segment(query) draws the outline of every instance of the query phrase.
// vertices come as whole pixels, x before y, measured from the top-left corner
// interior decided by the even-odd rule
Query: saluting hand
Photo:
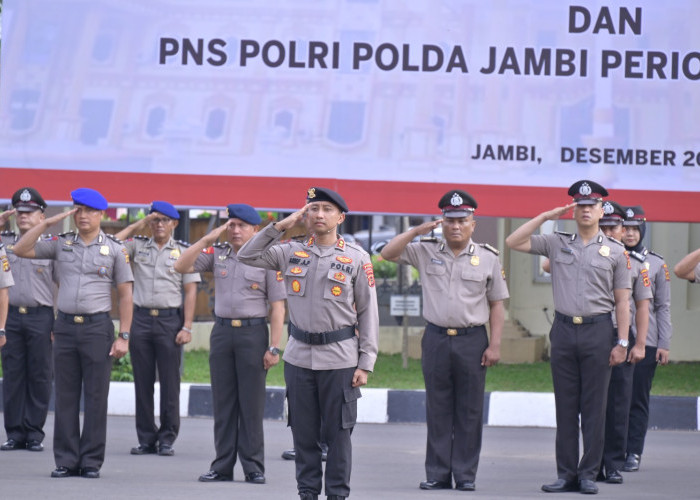
[[[275,223],[275,227],[278,231],[282,232],[292,228],[303,219],[304,215],[310,206],[312,204],[308,203],[303,207],[299,210],[293,213],[282,220]]]
[[[574,207],[576,206],[576,203],[570,203],[568,205],[556,208],[543,213],[542,216],[544,216],[546,220],[556,220],[563,216],[568,212]]]
[[[61,212],[51,217],[45,219],[44,222],[47,227],[53,225],[70,216],[77,212],[78,208],[77,207],[67,211]]]
[[[437,219],[439,220],[425,222],[413,228],[413,232],[419,235],[423,235],[428,234],[432,231],[436,229],[443,221],[443,219]]]
[[[12,209],[4,212],[0,214],[0,226],[4,226],[12,215],[16,213],[16,209]]]
[[[222,233],[224,233],[234,220],[229,218],[225,223],[214,229],[209,233],[202,238],[202,239],[207,247],[212,245],[218,240]]]

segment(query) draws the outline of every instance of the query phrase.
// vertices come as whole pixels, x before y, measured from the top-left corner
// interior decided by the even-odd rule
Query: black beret
[[[326,201],[335,205],[343,212],[348,212],[349,210],[345,201],[338,193],[327,188],[317,187],[312,187],[308,189],[306,199],[307,203]]]
[[[36,210],[40,210],[43,212],[46,208],[48,206],[37,190],[31,187],[24,187],[15,192],[12,197],[12,206],[19,212],[30,212]]]
[[[568,190],[568,194],[573,197],[575,203],[582,205],[591,205],[602,201],[603,197],[608,196],[608,192],[604,187],[599,184],[589,180],[581,180],[574,183]]]
[[[477,207],[477,203],[472,196],[465,191],[456,189],[447,192],[439,201],[438,206],[442,211],[444,217],[456,218],[467,217],[471,215]]]

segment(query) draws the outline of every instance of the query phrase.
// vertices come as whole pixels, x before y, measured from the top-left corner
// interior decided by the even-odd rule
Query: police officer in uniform
[[[8,312],[9,297],[8,288],[14,285],[14,281],[11,273],[10,264],[3,243],[0,241],[0,350],[6,343],[6,332],[5,328]]]
[[[357,400],[361,395],[359,387],[367,383],[368,373],[373,370],[378,348],[378,313],[374,275],[369,255],[360,247],[338,236],[337,228],[344,220],[348,207],[340,195],[330,189],[316,187],[308,189],[306,206],[281,221],[268,226],[249,241],[239,252],[239,259],[247,264],[280,271],[285,283],[290,314],[289,329],[290,338],[284,353],[289,422],[296,452],[296,476],[299,495],[303,500],[316,499],[322,490],[321,420],[323,419],[328,450],[325,474],[325,493],[329,499],[338,500],[348,497],[352,458],[351,435],[357,416]],[[314,234],[304,242],[278,243],[284,231],[301,221],[305,214],[309,219],[309,227]]]
[[[13,249],[18,256],[31,259],[55,259],[59,286],[57,301],[58,312],[54,326],[55,409],[54,441],[53,445],[56,467],[50,477],[60,478],[78,475],[87,478],[99,478],[105,452],[108,392],[113,357],[121,359],[128,351],[128,340],[133,311],[132,292],[133,277],[126,249],[121,242],[106,235],[100,228],[100,221],[108,205],[106,199],[97,191],[87,188],[79,188],[70,193],[76,208],[46,219],[23,235]],[[71,232],[55,237],[38,238],[48,227],[72,215],[78,232]],[[113,324],[109,314],[112,306],[111,290],[116,285],[119,303],[120,333],[115,341]],[[82,433],[80,427],[80,409],[81,389],[84,389],[84,418]]]
[[[627,456],[622,471],[633,472],[639,469],[646,434],[648,426],[650,393],[657,364],[664,365],[668,363],[672,328],[670,308],[671,296],[670,273],[663,257],[645,248],[643,241],[646,229],[645,212],[641,206],[633,206],[626,209],[626,217],[623,225],[625,230],[623,241],[633,260],[641,261],[647,271],[653,296],[649,312],[649,329],[647,334],[644,359],[635,365],[633,379],[632,400],[629,415],[629,426],[627,442]]]
[[[133,370],[136,407],[136,429],[139,445],[131,449],[132,455],[157,454],[161,456],[170,456],[174,454],[173,444],[178,435],[180,423],[180,367],[182,346],[190,341],[197,291],[197,282],[202,281],[197,273],[181,274],[175,271],[173,265],[189,244],[174,240],[172,235],[179,222],[179,214],[173,205],[164,201],[153,201],[148,216],[130,225],[115,236],[124,242],[131,261],[134,278],[134,312],[129,345]],[[157,369],[160,386],[160,426],[156,426],[154,414],[154,387]],[[153,237],[138,236],[129,238],[132,234],[148,226]]]
[[[242,245],[254,235],[262,219],[254,208],[245,204],[232,204],[227,207],[229,220],[196,242],[181,255],[174,267],[180,272],[213,272],[215,284],[215,323],[211,334],[210,365],[214,420],[214,432],[216,456],[208,471],[199,477],[201,482],[232,481],[237,454],[240,459],[246,481],[255,484],[265,484],[263,419],[266,392],[265,385],[267,370],[279,362],[279,350],[284,318],[284,288],[276,273],[251,267],[241,262],[237,255]],[[214,244],[224,232],[229,240],[225,243]],[[268,344],[268,332],[266,316],[270,317],[270,340]]]
[[[552,376],[554,388],[557,426],[556,445],[557,481],[542,486],[543,492],[579,491],[588,495],[599,492],[595,483],[603,453],[607,393],[611,367],[619,364],[627,358],[629,315],[630,264],[621,243],[605,236],[599,228],[599,221],[603,215],[602,200],[608,193],[602,186],[592,181],[581,180],[573,184],[568,191],[574,203],[542,213],[524,224],[505,240],[511,249],[549,257],[551,264],[553,295],[556,312],[550,335]],[[545,221],[558,219],[573,208],[577,229],[575,234],[564,233],[533,235]],[[583,436],[584,452],[579,462],[579,414]],[[616,314],[619,339],[615,338],[611,314],[614,308]]]
[[[629,415],[632,392],[633,375],[635,368],[634,364],[643,359],[645,355],[644,345],[646,340],[649,322],[649,306],[652,296],[651,284],[647,270],[639,258],[639,254],[634,253],[630,255],[632,286],[632,292],[630,298],[630,318],[634,318],[630,326],[628,360],[612,368],[607,400],[604,453],[598,480],[611,484],[620,484],[624,481],[621,473],[626,453]],[[625,213],[620,205],[613,201],[607,199],[603,204],[604,214],[599,223],[604,235],[622,242]]]
[[[9,344],[2,352],[4,423],[8,439],[0,448],[4,450],[26,449],[32,451],[43,451],[44,427],[48,411],[52,385],[52,357],[51,336],[54,320],[54,265],[52,260],[22,259],[15,255],[13,249],[20,236],[43,220],[46,203],[38,192],[29,186],[16,191],[12,197],[13,209],[0,215],[0,226],[4,225],[8,217],[14,212],[19,233],[3,232],[1,236],[13,274],[15,285],[9,288],[9,311],[6,327]]]
[[[420,489],[451,489],[453,476],[457,490],[474,491],[482,439],[484,393],[486,368],[497,363],[500,358],[500,345],[504,319],[503,301],[509,297],[497,250],[489,245],[474,243],[471,238],[476,224],[473,215],[478,203],[466,191],[456,189],[447,192],[439,201],[438,206],[442,211],[443,219],[424,223],[393,238],[380,252],[386,260],[412,265],[419,270],[423,292],[423,314],[427,324],[422,340],[422,366],[426,389],[427,447],[425,464],[427,480],[420,483]],[[429,233],[441,224],[444,240],[412,242],[415,238]],[[490,325],[491,341],[487,337],[486,322]]]

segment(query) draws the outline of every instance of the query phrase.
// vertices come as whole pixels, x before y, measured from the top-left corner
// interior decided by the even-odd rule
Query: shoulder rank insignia
[[[4,231],[0,232],[0,235],[3,236],[15,236],[16,233],[14,231],[6,230],[8,231]]]
[[[650,250],[647,252],[663,260],[663,256]]]
[[[573,234],[568,232],[562,231],[555,231],[556,234],[559,234],[564,236],[569,237],[573,236]]]
[[[421,242],[430,243],[436,243],[440,240],[437,237],[433,236],[424,236],[426,237],[421,237],[419,241]]]
[[[500,251],[494,247],[487,243],[483,243],[485,244],[480,244],[480,246],[490,251],[496,255],[500,255]]]
[[[144,235],[136,235],[132,238],[134,239],[143,240],[147,240],[150,238]]]
[[[607,239],[608,241],[613,243],[619,246],[624,246],[624,244],[616,239],[611,237],[607,237]]]
[[[106,234],[107,237],[112,240],[120,244],[123,244],[123,242],[114,235],[112,234]]]
[[[211,247],[206,247],[202,249],[202,253],[207,254],[212,254],[214,253],[214,249],[213,246],[209,246]]]
[[[176,240],[176,243],[179,245],[187,248],[191,246],[191,243],[181,240]]]
[[[646,259],[647,258],[643,255],[635,251],[630,251],[629,254],[635,259],[641,262],[644,262]]]

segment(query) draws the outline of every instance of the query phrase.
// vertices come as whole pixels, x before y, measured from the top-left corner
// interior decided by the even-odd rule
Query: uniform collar
[[[476,251],[477,246],[471,238],[470,239],[466,247],[460,251],[458,255],[465,254],[470,255],[474,255]],[[442,239],[439,244],[438,250],[444,253],[448,253],[454,255],[447,244],[446,240]]]
[[[338,235],[335,246],[335,248],[340,250],[344,252],[346,248],[346,243],[342,235]],[[316,236],[312,235],[304,242],[304,246],[310,248],[317,247],[315,237]]]
[[[106,243],[107,238],[104,232],[100,230],[96,238],[84,246],[89,246],[98,244],[101,245],[107,244]],[[82,241],[78,232],[76,231],[73,236],[72,239],[73,244],[78,243],[76,242]]]

